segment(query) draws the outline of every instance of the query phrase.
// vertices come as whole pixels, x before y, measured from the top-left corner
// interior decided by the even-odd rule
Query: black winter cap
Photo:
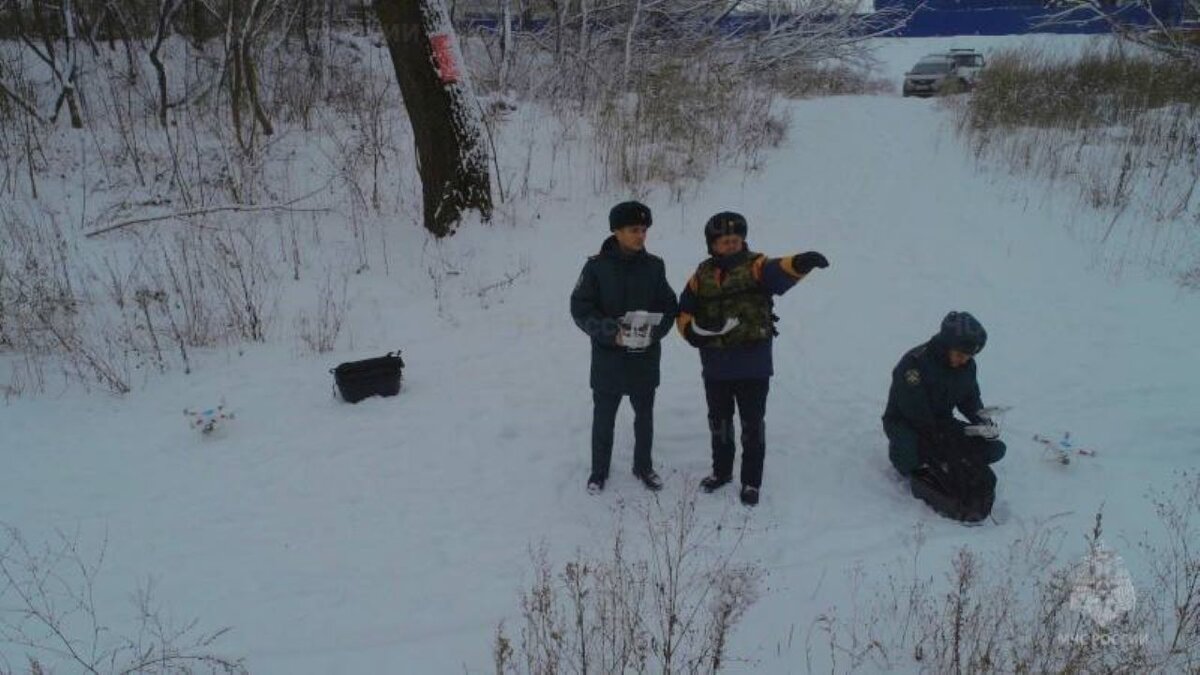
[[[731,235],[738,235],[744,239],[748,232],[748,225],[744,216],[735,212],[728,211],[715,214],[707,221],[704,231],[706,243],[710,251],[714,241],[722,236]]]
[[[618,204],[610,210],[609,217],[610,231],[614,231],[622,227],[633,225],[642,225],[648,227],[652,225],[652,215],[649,207],[637,201],[627,201]]]
[[[941,324],[939,335],[940,340],[949,348],[973,355],[979,353],[984,347],[987,341],[987,332],[976,318],[967,312],[953,311],[946,315]]]

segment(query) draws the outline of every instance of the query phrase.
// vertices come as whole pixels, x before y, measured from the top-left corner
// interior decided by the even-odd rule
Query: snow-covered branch
[[[1195,32],[1181,29],[1181,22],[1188,17],[1200,17],[1200,0],[1179,0],[1175,2],[1161,2],[1157,0],[1133,0],[1118,5],[1108,0],[1059,0],[1050,6],[1052,10],[1040,18],[1034,27],[1073,26],[1093,24],[1106,24],[1120,39],[1137,44],[1170,57],[1200,64],[1200,43],[1194,39]]]

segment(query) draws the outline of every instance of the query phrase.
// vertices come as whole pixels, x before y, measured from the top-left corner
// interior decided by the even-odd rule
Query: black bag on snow
[[[997,480],[995,474],[986,463],[974,461],[968,457],[960,456],[930,463],[928,471],[914,474],[911,480],[911,488],[913,496],[925,502],[938,513],[949,518],[965,522],[980,522],[990,515],[993,505]]]
[[[334,376],[336,388],[342,399],[351,404],[371,396],[392,396],[399,393],[404,363],[398,350],[382,357],[343,363],[330,371]]]

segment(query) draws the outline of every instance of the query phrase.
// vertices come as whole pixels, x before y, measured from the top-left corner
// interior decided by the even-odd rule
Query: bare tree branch
[[[328,212],[332,209],[326,207],[298,209],[291,206],[312,197],[326,188],[322,187],[309,193],[286,202],[276,204],[258,205],[233,205],[203,208],[123,221],[86,233],[86,237],[91,238],[130,226],[166,220],[191,218],[195,216],[226,212],[239,212],[286,211],[300,213],[315,213]]]

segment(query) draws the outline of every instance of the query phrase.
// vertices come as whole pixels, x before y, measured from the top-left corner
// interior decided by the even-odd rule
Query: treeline
[[[96,43],[135,39],[150,39],[156,34],[163,9],[171,8],[170,32],[186,36],[198,42],[217,37],[224,33],[231,17],[235,18],[253,3],[246,0],[0,0],[0,41],[30,37],[57,40],[68,39],[71,30],[81,39]],[[369,0],[288,0],[285,12],[290,29],[300,36],[310,34],[324,22],[366,27],[373,19]]]

